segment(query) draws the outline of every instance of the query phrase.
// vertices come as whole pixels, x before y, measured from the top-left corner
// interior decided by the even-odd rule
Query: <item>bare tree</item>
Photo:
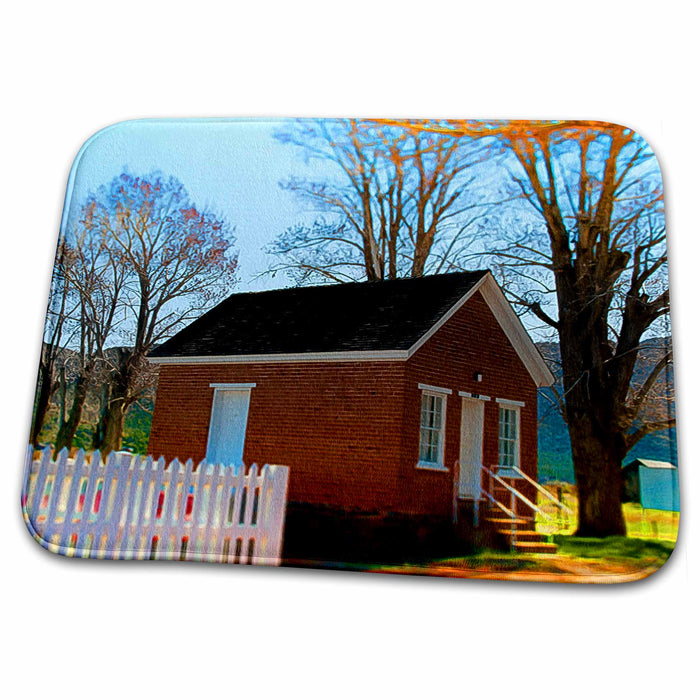
[[[319,162],[323,178],[316,179],[291,178],[282,185],[306,203],[317,218],[310,224],[301,224],[288,228],[273,244],[270,251],[281,256],[282,263],[271,271],[288,270],[300,283],[316,279],[338,281],[391,279],[404,276],[417,276],[446,269],[467,239],[474,223],[484,210],[485,202],[475,196],[474,178],[467,173],[481,162],[483,154],[477,146],[466,150],[461,140],[451,135],[348,119],[344,120],[299,120],[277,133],[279,140],[299,147],[307,159]]]
[[[234,285],[237,257],[232,250],[233,232],[226,222],[211,213],[195,208],[181,182],[155,173],[143,178],[122,174],[89,198],[85,206],[91,211],[85,234],[104,242],[110,258],[110,269],[123,286],[120,301],[129,314],[121,330],[122,346],[102,355],[109,364],[109,383],[100,447],[104,452],[120,448],[126,410],[136,401],[148,382],[146,356],[151,349],[219,300]]]
[[[77,301],[74,317],[78,342],[75,357],[77,361],[77,377],[73,387],[71,406],[66,419],[60,423],[55,443],[55,454],[65,447],[70,449],[80,423],[90,387],[99,363],[106,361],[105,353],[106,343],[116,330],[118,313],[122,305],[126,271],[119,258],[111,254],[110,241],[103,233],[94,231],[95,202],[91,202],[82,209],[79,222],[72,234],[66,237],[63,247],[65,278]]]
[[[621,463],[628,451],[648,433],[675,426],[671,399],[660,410],[653,400],[672,358],[669,335],[664,336],[665,348],[650,365],[647,357],[639,358],[645,336],[664,330],[659,325],[669,311],[662,184],[655,157],[646,143],[631,130],[615,124],[583,122],[498,122],[492,123],[454,122],[442,130],[481,139],[510,154],[511,184],[530,206],[537,226],[531,232],[516,231],[496,256],[510,274],[518,274],[528,284],[511,286],[518,303],[556,332],[560,344],[564,415],[568,425],[580,505],[577,535],[600,536],[626,533],[621,504]],[[528,286],[532,292],[517,292]]]
[[[39,445],[39,436],[44,425],[50,404],[51,397],[59,386],[57,373],[61,359],[62,346],[66,339],[66,319],[72,312],[72,306],[71,291],[65,271],[65,261],[63,253],[63,244],[58,249],[53,272],[51,295],[47,316],[44,341],[42,345],[38,377],[38,386],[30,439],[31,445]]]

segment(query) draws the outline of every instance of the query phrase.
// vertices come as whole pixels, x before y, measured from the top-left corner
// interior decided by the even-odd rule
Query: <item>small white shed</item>
[[[623,501],[640,503],[643,508],[647,508],[668,511],[680,511],[678,476],[678,467],[668,462],[645,459],[635,459],[623,468],[624,486]]]

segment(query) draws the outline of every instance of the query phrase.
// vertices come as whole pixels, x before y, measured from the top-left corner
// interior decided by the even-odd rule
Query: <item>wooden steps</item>
[[[523,542],[543,542],[543,535],[533,530],[516,530],[517,540]],[[498,533],[507,536],[511,536],[511,531],[508,529],[498,530]]]
[[[515,549],[516,552],[525,553],[552,554],[556,553],[557,549],[557,545],[543,541],[538,542],[532,541],[521,541],[516,538]]]
[[[557,545],[546,541],[546,536],[533,529],[533,520],[519,517],[514,519],[507,517],[502,517],[502,514],[495,514],[484,518],[489,526],[493,528],[502,542],[510,544],[514,535],[513,549],[517,552],[524,553],[552,554],[557,552]]]
[[[530,525],[531,521],[519,518],[516,519],[496,517],[487,517],[485,520],[500,531],[506,531],[510,532],[511,525],[516,525],[516,530],[520,530],[525,526]]]
[[[485,497],[476,502],[463,500],[457,504],[458,522],[471,538],[483,546],[530,554],[556,554],[557,546],[547,540],[547,536],[537,532],[534,514],[538,509],[533,503],[523,496],[521,499],[524,505],[515,502],[515,497],[511,495],[509,502],[504,503],[498,500],[495,495],[490,495],[484,491],[490,502]],[[513,493],[505,488],[492,486],[492,491]],[[533,509],[533,515],[523,514],[524,506]]]

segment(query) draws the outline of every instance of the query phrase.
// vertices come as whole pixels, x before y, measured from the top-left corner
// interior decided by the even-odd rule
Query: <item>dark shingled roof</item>
[[[446,312],[489,272],[482,270],[396,280],[294,288],[232,295],[151,352],[150,357],[221,356],[394,350],[407,350],[437,323]]]

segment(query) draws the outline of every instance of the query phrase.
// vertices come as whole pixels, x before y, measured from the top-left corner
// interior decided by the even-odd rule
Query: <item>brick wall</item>
[[[276,463],[290,466],[289,499],[294,500],[375,510],[395,510],[398,506],[395,499],[401,448],[403,412],[402,392],[405,362],[366,362],[192,365],[162,365],[149,445],[149,454],[199,460],[205,457],[213,395],[212,382],[236,383],[255,382],[251,395],[244,453],[245,463]]]
[[[537,465],[537,392],[535,384],[480,294],[475,294],[454,316],[409,359],[405,379],[404,440],[401,479],[402,500],[415,512],[451,513],[456,482],[455,462],[459,459],[462,399],[457,392],[462,391],[490,396],[492,400],[484,402],[484,428],[483,463],[486,467],[498,463],[498,406],[496,397],[526,402],[521,409],[521,468],[529,475],[536,479]],[[414,466],[418,462],[421,390],[417,387],[420,382],[453,390],[447,397],[445,449],[445,466],[449,469],[448,473],[418,469]],[[476,372],[482,373],[482,381],[478,382],[473,378]]]
[[[483,300],[477,293],[408,361],[280,363],[276,364],[162,365],[149,445],[149,454],[199,460],[205,457],[213,393],[210,382],[257,383],[252,390],[243,461],[286,464],[290,467],[289,499],[296,501],[367,510],[408,512],[452,516],[455,462],[459,457],[461,406],[460,390],[523,401],[527,404],[521,410],[521,462],[526,472],[536,476],[537,406],[536,387]],[[449,388],[454,392],[447,399],[445,457],[448,473],[417,469],[421,393],[418,382]],[[497,463],[498,407],[494,400],[485,403],[484,464]],[[479,370],[484,380],[478,384],[472,377]]]

